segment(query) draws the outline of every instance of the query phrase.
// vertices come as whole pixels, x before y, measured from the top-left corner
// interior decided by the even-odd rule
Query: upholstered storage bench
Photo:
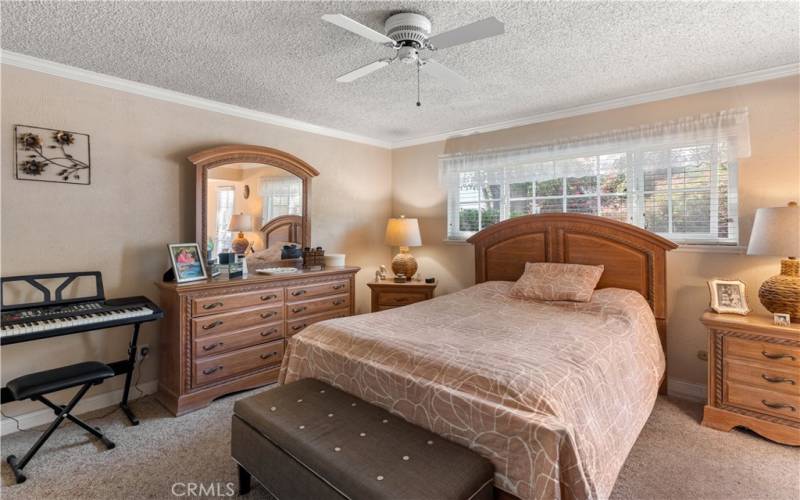
[[[271,494],[281,500],[304,499],[464,499],[487,500],[493,497],[493,468],[490,462],[464,447],[446,440],[368,403],[319,381],[305,379],[235,402],[232,426],[232,455],[239,468],[240,494],[250,489],[250,479],[253,475]]]

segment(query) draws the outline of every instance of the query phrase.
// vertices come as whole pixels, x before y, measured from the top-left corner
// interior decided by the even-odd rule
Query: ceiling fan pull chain
[[[418,59],[417,62],[417,93],[417,101],[416,103],[417,107],[421,107],[420,94],[420,69],[421,63]]]

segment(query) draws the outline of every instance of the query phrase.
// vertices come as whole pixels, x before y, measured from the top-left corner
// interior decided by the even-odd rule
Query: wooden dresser
[[[706,312],[701,320],[709,331],[709,351],[708,402],[704,410],[703,425],[727,432],[737,426],[745,427],[769,439],[786,444],[800,446],[800,325],[780,326],[774,325],[771,318],[764,316],[735,316]]]
[[[354,314],[354,278],[358,267],[345,267],[313,272],[303,272],[289,276],[252,276],[243,279],[223,280],[215,279],[178,285],[174,283],[158,283],[161,305],[166,314],[162,321],[159,345],[159,377],[158,400],[177,416],[205,406],[219,396],[274,382],[277,378],[287,339],[313,323]]]
[[[371,290],[371,311],[376,312],[403,306],[433,298],[434,290],[438,284],[413,281],[404,283],[397,283],[388,280],[384,280],[379,282],[373,282],[367,283]]]

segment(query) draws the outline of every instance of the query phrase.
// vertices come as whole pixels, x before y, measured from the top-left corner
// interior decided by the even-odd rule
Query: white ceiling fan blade
[[[428,42],[431,47],[435,49],[441,49],[470,42],[502,34],[504,33],[504,24],[492,16],[485,19],[439,34],[429,38]]]
[[[444,82],[453,87],[460,88],[466,88],[470,84],[464,77],[433,59],[429,59],[422,61],[421,71],[434,77]]]
[[[344,83],[351,82],[384,67],[389,65],[392,60],[390,59],[384,59],[366,65],[336,78],[336,81]]]
[[[341,14],[327,14],[322,16],[323,20],[333,24],[370,40],[382,44],[389,44],[393,46],[395,43],[392,39],[364,25],[359,23],[348,17]]]

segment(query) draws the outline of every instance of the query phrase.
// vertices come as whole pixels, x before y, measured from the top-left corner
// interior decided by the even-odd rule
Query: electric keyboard
[[[155,320],[163,317],[163,312],[145,297],[131,297],[131,298],[102,301],[92,301],[21,309],[2,313],[0,321],[0,345],[5,345],[82,332],[103,329],[135,323]]]
[[[126,375],[120,407],[134,426],[140,422],[127,405],[138,348],[138,338],[141,324],[163,318],[164,313],[158,306],[145,297],[134,297],[106,300],[101,273],[96,271],[4,277],[0,278],[0,346],[128,325],[134,328],[128,344],[127,359],[108,363],[116,375]],[[87,281],[94,282],[94,295],[65,298],[67,290],[80,289]],[[31,302],[8,304],[5,299],[12,294],[20,301],[38,294],[39,300]],[[14,401],[13,393],[4,387],[0,391],[0,404]]]

